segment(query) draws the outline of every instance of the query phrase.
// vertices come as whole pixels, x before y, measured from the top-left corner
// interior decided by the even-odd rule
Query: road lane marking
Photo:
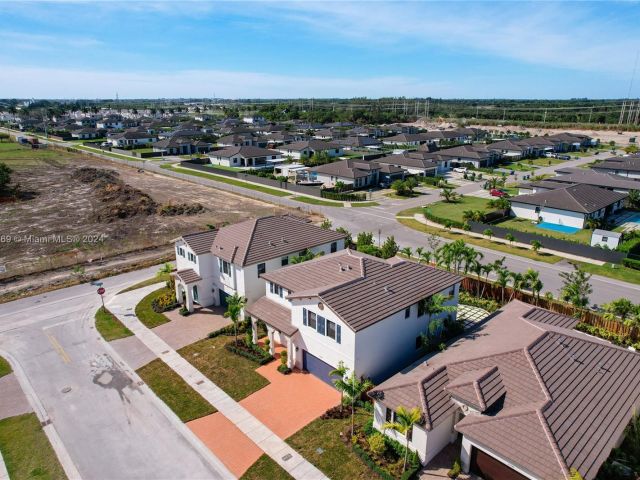
[[[62,359],[65,364],[71,363],[71,359],[67,353],[55,337],[51,333],[46,333],[46,335],[52,345],[54,349]]]

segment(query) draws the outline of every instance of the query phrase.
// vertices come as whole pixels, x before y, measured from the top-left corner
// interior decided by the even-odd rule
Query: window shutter
[[[323,335],[325,335],[325,318],[320,316],[318,316],[317,319],[317,332]]]
[[[307,309],[305,308],[303,308],[303,325],[307,326],[308,325],[307,316]]]
[[[341,344],[341,326],[338,324],[336,324],[336,342],[339,344]]]

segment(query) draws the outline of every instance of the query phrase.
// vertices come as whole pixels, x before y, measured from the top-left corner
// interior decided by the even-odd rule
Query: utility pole
[[[591,123],[591,119],[593,110],[593,106],[590,110],[589,116],[588,119],[588,123]]]
[[[505,122],[506,116],[506,108],[503,108],[503,123]]]
[[[547,111],[545,108],[543,119],[543,124],[547,123],[546,122]]]
[[[618,124],[622,124],[624,119],[624,114],[626,105],[626,101],[623,101],[623,103],[621,109],[619,120]]]
[[[427,123],[429,120],[429,112],[430,104],[429,99],[427,99],[426,104],[426,115]]]

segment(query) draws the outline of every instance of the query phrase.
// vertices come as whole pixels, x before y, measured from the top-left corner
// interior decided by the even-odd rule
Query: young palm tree
[[[544,285],[542,281],[540,280],[538,271],[532,269],[528,269],[524,275],[524,282],[532,292],[534,296],[535,300],[535,304],[538,305],[541,291]]]
[[[412,429],[414,425],[422,420],[422,415],[418,407],[409,410],[401,406],[395,412],[395,422],[387,422],[383,425],[383,429],[392,429],[405,437],[405,454],[404,458],[403,473],[406,469],[407,460],[409,448],[409,437],[408,433]]]
[[[605,319],[610,320],[621,321],[622,323],[626,323],[627,318],[635,312],[637,308],[631,301],[625,298],[620,298],[609,303],[602,305],[605,312],[604,317]]]
[[[422,255],[424,251],[424,247],[416,247],[415,250],[416,257],[418,258],[418,263],[421,263]]]
[[[351,435],[353,438],[354,432],[354,423],[355,403],[361,396],[364,393],[368,390],[373,387],[373,383],[367,379],[359,379],[356,375],[354,370],[349,377],[335,380],[334,384],[339,391],[347,398],[351,405]]]
[[[349,368],[345,366],[343,361],[339,361],[338,366],[329,373],[330,377],[335,377],[335,380],[332,382],[336,385],[338,381],[344,380],[348,373]],[[340,411],[342,412],[343,407],[344,395],[344,391],[340,389],[341,395]]]
[[[419,262],[420,262],[424,261],[425,263],[430,264],[432,259],[434,256],[433,252],[429,251],[424,251],[420,253]]]
[[[238,322],[241,314],[247,302],[246,298],[235,293],[234,295],[227,297],[227,309],[224,314],[224,318],[230,318],[234,326],[235,343],[238,344],[237,332]]]
[[[404,248],[400,249],[400,253],[401,253],[409,258],[411,258],[413,252],[412,251],[411,247],[402,247]]]
[[[505,268],[501,268],[496,271],[497,275],[496,283],[501,287],[501,303],[504,304],[504,299],[505,289],[508,285],[509,281],[511,277],[511,272]]]
[[[523,285],[524,281],[524,276],[521,274],[517,272],[512,272],[510,273],[510,277],[512,284],[512,289],[513,287],[511,298],[510,296],[510,301],[513,299],[517,292],[519,292]]]

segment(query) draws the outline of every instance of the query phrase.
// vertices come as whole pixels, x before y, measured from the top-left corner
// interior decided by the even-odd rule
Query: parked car
[[[498,189],[491,189],[490,191],[490,195],[496,197],[508,197],[508,193],[502,190]]]
[[[550,152],[546,152],[545,155],[548,158],[557,158],[558,155],[556,153]]]
[[[557,158],[561,160],[570,160],[571,158],[571,156],[569,155],[559,155]]]
[[[457,167],[453,169],[454,172],[461,173],[465,173],[469,170],[465,167]]]

